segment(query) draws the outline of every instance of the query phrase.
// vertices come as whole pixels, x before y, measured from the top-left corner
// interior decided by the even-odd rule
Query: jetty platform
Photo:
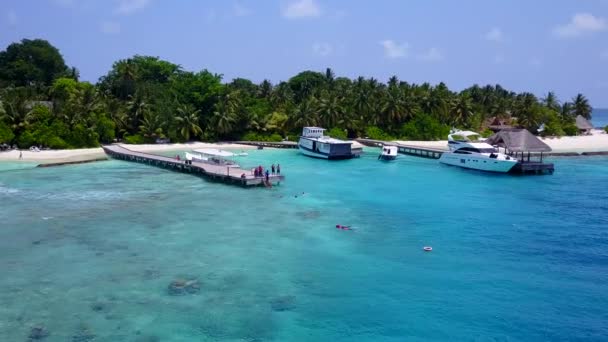
[[[279,183],[284,179],[284,175],[269,175],[269,180],[270,184],[267,184],[264,177],[255,177],[250,170],[245,169],[184,160],[178,160],[174,158],[140,152],[133,151],[119,145],[108,145],[102,147],[106,154],[114,159],[136,162],[166,169],[173,171],[197,175],[210,180],[216,181],[248,187],[253,186],[267,186]]]
[[[447,150],[425,147],[413,146],[390,142],[370,139],[357,139],[358,142],[369,147],[396,146],[399,153],[419,157],[434,159],[439,159],[444,152],[447,152]],[[553,174],[554,170],[554,163],[544,163],[542,160],[543,154],[531,154],[536,157],[540,156],[540,161],[534,161],[530,159],[530,153],[528,153],[527,161],[523,154],[518,158],[519,162],[510,172],[514,174]],[[549,153],[545,153],[546,156]],[[517,158],[517,153],[515,157]]]
[[[446,150],[439,149],[426,147],[414,146],[401,144],[390,142],[383,141],[370,139],[356,139],[356,141],[363,145],[371,147],[381,147],[385,145],[390,146],[395,146],[398,148],[398,152],[402,154],[420,157],[434,159],[439,159]]]
[[[290,141],[274,142],[252,141],[231,141],[230,143],[245,145],[255,146],[260,147],[279,148],[296,149],[299,147],[298,146],[297,142]]]

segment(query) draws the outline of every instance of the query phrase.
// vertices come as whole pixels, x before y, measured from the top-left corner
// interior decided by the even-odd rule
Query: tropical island
[[[35,146],[53,149],[92,148],[119,141],[130,144],[148,144],[160,142],[219,141],[276,141],[295,139],[303,126],[320,126],[328,128],[329,135],[338,138],[366,137],[381,140],[409,140],[430,141],[444,139],[452,127],[479,131],[485,136],[492,134],[491,125],[505,125],[525,128],[535,134],[554,137],[579,135],[576,118],[591,119],[592,108],[584,94],[577,94],[569,101],[560,102],[552,91],[540,98],[529,92],[517,93],[497,85],[473,86],[458,92],[451,90],[444,84],[411,84],[393,76],[385,84],[373,78],[359,77],[355,79],[337,77],[329,67],[325,72],[304,71],[277,85],[265,80],[258,84],[241,77],[225,83],[221,75],[207,70],[195,72],[185,70],[179,65],[155,57],[139,55],[116,61],[108,72],[95,84],[79,80],[78,70],[66,64],[59,50],[47,41],[24,39],[10,45],[0,53],[0,143],[25,149]]]

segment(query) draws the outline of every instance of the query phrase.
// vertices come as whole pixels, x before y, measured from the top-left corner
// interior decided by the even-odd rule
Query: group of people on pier
[[[261,165],[257,167],[252,170],[254,177],[265,177],[266,181],[270,180],[269,179],[270,174],[275,175],[280,175],[281,171],[280,163],[275,166],[275,164],[272,164],[270,170],[268,169],[264,169]]]

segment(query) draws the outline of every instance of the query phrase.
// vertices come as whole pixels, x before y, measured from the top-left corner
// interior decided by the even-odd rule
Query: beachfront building
[[[578,129],[579,134],[583,135],[587,135],[591,134],[591,130],[593,129],[593,126],[589,120],[580,115],[579,114],[576,118],[576,125]]]
[[[544,142],[525,129],[513,129],[505,129],[500,131],[486,139],[486,143],[504,149],[505,154],[512,156],[518,160],[518,164],[513,168],[515,172],[524,173],[545,173],[543,172],[553,173],[554,167],[552,163],[543,163],[543,153],[551,152],[552,149]]]

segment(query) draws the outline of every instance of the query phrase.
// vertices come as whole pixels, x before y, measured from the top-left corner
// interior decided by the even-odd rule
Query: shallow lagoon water
[[[316,341],[491,340],[606,340],[608,328],[608,157],[557,158],[555,175],[525,177],[488,174],[439,165],[437,161],[404,156],[390,163],[376,161],[377,151],[369,148],[361,159],[333,162],[307,158],[292,150],[253,150],[240,161],[244,168],[280,162],[287,181],[271,189],[245,189],[138,164],[116,161],[51,168],[0,171],[0,270],[0,341],[25,341],[33,326],[44,325],[51,341],[145,341]],[[200,280],[200,293],[171,296],[166,287],[177,278]],[[353,225],[353,232],[336,229],[335,224]],[[421,251],[427,244],[434,247],[431,253]]]

